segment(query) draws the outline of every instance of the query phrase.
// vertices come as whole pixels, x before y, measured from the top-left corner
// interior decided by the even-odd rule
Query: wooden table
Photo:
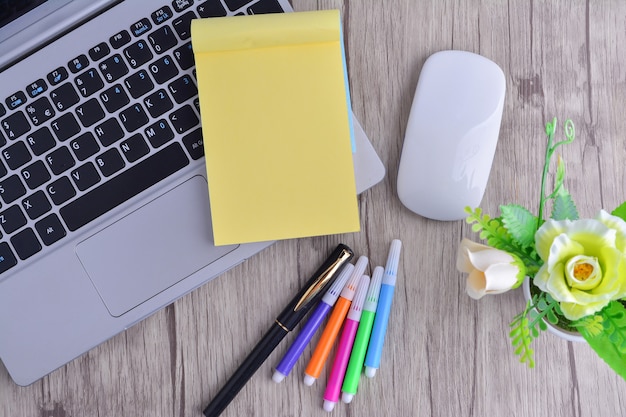
[[[397,169],[408,115],[421,66],[429,55],[439,50],[456,49],[479,53],[498,63],[506,74],[507,92],[500,138],[488,187],[482,205],[486,211],[497,215],[498,204],[516,202],[534,210],[538,204],[546,122],[556,116],[562,121],[570,117],[576,124],[577,140],[560,150],[568,164],[567,184],[582,216],[593,216],[601,206],[611,211],[626,198],[626,3],[620,0],[568,1],[337,0],[292,0],[295,10],[339,8],[343,13],[353,108],[389,172],[382,182],[360,196],[361,233],[280,242],[221,277],[27,388],[16,387],[0,364],[0,415],[9,417],[146,416],[201,416],[201,411],[273,321],[278,312],[339,241],[371,259],[370,269],[385,262],[390,241],[398,237],[404,244],[397,289],[381,368],[375,379],[362,381],[359,393],[351,405],[338,404],[334,416],[617,416],[626,413],[626,382],[615,375],[586,344],[572,344],[545,333],[535,344],[536,369],[530,370],[515,359],[508,338],[508,324],[524,303],[520,290],[475,301],[466,296],[464,278],[455,268],[457,246],[462,237],[477,238],[463,221],[437,222],[417,216],[403,207],[396,195]],[[224,412],[223,416],[321,416],[326,371],[314,387],[305,387],[301,377],[312,348],[307,349],[291,375],[279,386],[270,380],[275,365],[287,348],[294,334],[285,340]]]

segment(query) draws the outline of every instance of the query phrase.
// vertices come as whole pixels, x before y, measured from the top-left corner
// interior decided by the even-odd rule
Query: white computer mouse
[[[406,129],[397,180],[397,192],[402,203],[410,210],[422,216],[437,220],[458,220],[466,217],[465,206],[476,207],[480,204],[487,184],[498,139],[504,103],[506,85],[504,73],[499,66],[490,60],[477,54],[461,51],[441,51],[430,56],[424,64],[418,82]]]

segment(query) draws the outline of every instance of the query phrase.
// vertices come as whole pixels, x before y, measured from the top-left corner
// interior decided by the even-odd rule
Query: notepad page
[[[192,24],[192,40],[196,63],[208,182],[215,244],[222,245],[359,231],[359,217],[352,157],[350,115],[339,11],[325,11],[216,18],[194,20]]]

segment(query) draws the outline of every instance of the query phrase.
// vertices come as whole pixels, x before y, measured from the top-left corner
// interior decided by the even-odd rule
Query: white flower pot
[[[587,342],[578,332],[574,332],[565,330],[553,325],[544,319],[544,321],[548,327],[548,331],[553,334],[568,341],[575,342]],[[525,300],[528,302],[531,298],[530,287],[530,278],[526,277],[522,284],[522,288]]]

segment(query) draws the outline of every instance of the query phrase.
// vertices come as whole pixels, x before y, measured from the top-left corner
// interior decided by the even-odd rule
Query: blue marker
[[[392,241],[387,261],[380,291],[376,313],[365,360],[365,373],[367,377],[372,378],[375,376],[376,372],[379,367],[384,343],[395,286],[396,282],[397,272],[402,244],[400,240],[396,239]]]

